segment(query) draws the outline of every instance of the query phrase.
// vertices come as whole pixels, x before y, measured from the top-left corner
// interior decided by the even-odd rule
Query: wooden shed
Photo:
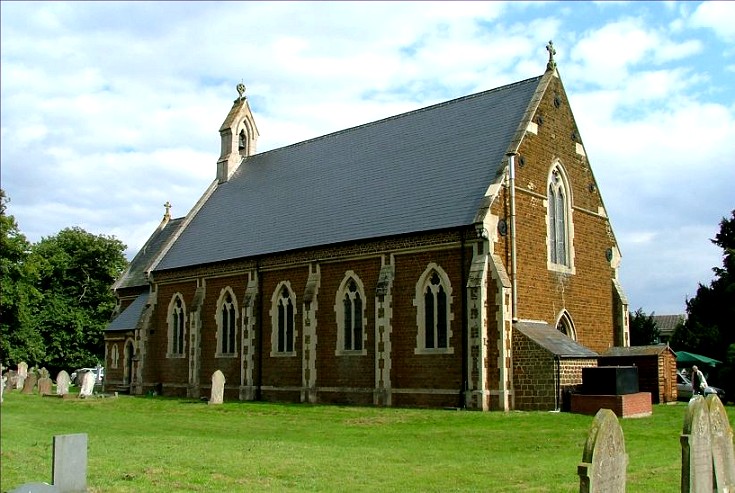
[[[652,345],[650,346],[615,347],[609,349],[598,358],[598,366],[634,366],[638,367],[639,387],[640,392],[650,392],[653,404],[672,402],[676,402],[677,398],[676,373],[676,353],[667,345]]]

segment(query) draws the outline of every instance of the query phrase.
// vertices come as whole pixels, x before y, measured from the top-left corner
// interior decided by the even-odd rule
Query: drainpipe
[[[462,335],[462,387],[460,391],[460,408],[466,408],[466,400],[467,396],[469,372],[468,371],[468,363],[469,359],[468,350],[467,304],[467,291],[466,282],[467,284],[465,269],[466,269],[465,260],[465,232],[464,229],[461,233],[460,259],[461,265],[460,271],[461,275],[462,297],[463,314],[461,323]]]
[[[255,272],[258,291],[256,294],[257,308],[257,344],[258,348],[257,359],[257,377],[255,383],[256,387],[255,392],[255,400],[258,401],[262,400],[262,384],[263,352],[263,310],[262,281],[259,266],[259,261],[256,260]]]
[[[555,355],[554,358],[556,372],[555,385],[555,410],[560,412],[561,408],[560,395],[561,390],[560,379],[560,357],[557,355]]]
[[[516,243],[516,222],[515,199],[515,153],[508,153],[510,200],[510,231],[511,243],[510,247],[511,265],[511,279],[512,301],[511,309],[512,313],[512,319],[514,322],[518,320],[517,309],[517,274]]]

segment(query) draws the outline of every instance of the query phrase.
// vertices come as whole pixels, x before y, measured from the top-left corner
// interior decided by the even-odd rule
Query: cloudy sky
[[[694,296],[698,283],[710,283],[713,267],[721,265],[721,251],[710,242],[735,205],[735,2],[508,2],[23,2],[1,1],[0,5],[1,183],[22,232],[33,242],[71,226],[121,238],[131,259],[163,217],[165,201],[172,202],[174,216],[184,216],[214,178],[219,149],[219,128],[236,96],[235,85],[244,81],[260,132],[259,152],[541,74],[547,62],[546,43],[553,38],[559,70],[623,255],[621,278],[632,308],[660,314],[684,313],[686,298]]]

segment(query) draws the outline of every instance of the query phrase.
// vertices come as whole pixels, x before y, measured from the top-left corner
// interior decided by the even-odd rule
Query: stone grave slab
[[[37,383],[37,377],[35,373],[31,373],[25,378],[22,390],[22,394],[32,394]]]
[[[17,373],[25,379],[28,375],[28,366],[26,362],[20,362],[17,366]]]
[[[716,491],[721,492],[735,492],[735,453],[733,445],[733,432],[729,422],[727,413],[721,401],[718,396],[714,394],[710,394],[706,399],[709,415],[712,452]]]
[[[8,493],[61,493],[59,489],[55,486],[47,483],[41,483],[37,482],[35,483],[27,483],[20,486],[14,489],[9,491]]]
[[[714,473],[713,467],[709,411],[705,398],[698,394],[689,401],[684,420],[683,431],[680,438],[682,450],[681,493],[708,493],[713,492]]]
[[[56,384],[57,385],[56,394],[62,396],[68,394],[69,390],[70,382],[70,376],[65,370],[61,370],[57,375]]]
[[[211,396],[208,404],[223,404],[224,390],[225,378],[223,374],[220,370],[216,370],[212,376],[212,381]]]
[[[82,377],[82,383],[81,388],[79,394],[80,397],[88,397],[92,396],[94,388],[95,382],[95,376],[93,372],[85,372]]]
[[[78,493],[87,491],[87,446],[88,436],[85,432],[80,434],[56,435],[53,439],[53,462],[52,471],[53,483],[60,493]]]
[[[48,395],[52,395],[53,385],[53,381],[48,377],[43,377],[38,380],[37,384],[38,388],[38,392],[40,396]]]
[[[580,493],[624,493],[626,489],[626,473],[628,457],[625,451],[625,444],[623,432],[615,413],[609,409],[600,409],[595,416],[589,432],[583,453],[582,462],[578,467],[578,474],[580,478]]]

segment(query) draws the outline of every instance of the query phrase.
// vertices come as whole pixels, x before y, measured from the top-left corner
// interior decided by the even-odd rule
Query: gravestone
[[[69,390],[70,382],[70,376],[65,370],[61,370],[57,376],[57,387],[56,394],[62,396],[68,394]]]
[[[54,436],[53,443],[53,459],[52,474],[54,487],[57,487],[60,493],[74,493],[87,491],[87,441],[88,437],[86,433],[79,434],[59,435]]]
[[[21,377],[26,378],[28,375],[28,366],[26,362],[20,362],[17,366],[17,372]]]
[[[32,394],[36,385],[37,381],[37,376],[33,373],[29,373],[27,377],[25,378],[22,390],[22,394]]]
[[[88,397],[92,396],[94,388],[95,382],[95,377],[93,372],[85,372],[82,377],[82,383],[81,388],[79,394],[80,397]]]
[[[224,391],[225,378],[223,374],[219,369],[213,373],[212,377],[212,381],[211,396],[208,404],[222,404]]]
[[[1,405],[3,401],[4,391],[6,385],[7,377],[3,375],[1,376],[0,377],[0,403]]]
[[[17,389],[18,376],[17,372],[13,370],[9,370],[5,375],[7,377],[6,386],[6,392],[10,392],[14,389]]]
[[[712,452],[716,491],[721,492],[727,491],[731,492],[735,492],[735,453],[733,447],[733,432],[729,422],[727,413],[721,401],[718,396],[714,394],[710,394],[706,399],[709,413]]]
[[[680,438],[682,450],[681,493],[713,493],[713,462],[711,440],[709,410],[704,397],[700,395],[696,395],[689,401],[686,412],[682,434]]]
[[[53,485],[50,485],[46,483],[37,483],[27,483],[16,488],[8,492],[11,493],[61,493],[59,489]]]
[[[580,493],[624,493],[626,486],[626,470],[628,461],[622,429],[614,412],[609,409],[600,409],[595,416],[587,438],[581,464],[578,467],[578,474],[580,478]]]
[[[40,396],[49,395],[53,394],[52,393],[53,381],[48,377],[43,377],[38,380],[37,384],[38,386],[38,392]]]

